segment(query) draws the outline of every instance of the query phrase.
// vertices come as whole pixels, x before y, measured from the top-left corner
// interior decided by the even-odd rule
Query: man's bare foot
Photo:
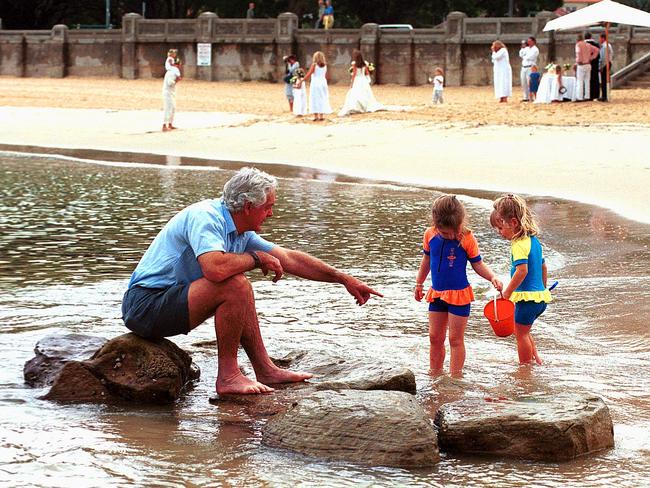
[[[165,125],[163,125],[162,130],[164,132],[171,130],[170,128],[169,128]]]
[[[217,378],[216,389],[218,395],[235,394],[251,394],[270,393],[274,391],[274,389],[256,381],[252,380],[241,374],[238,374],[230,378]]]
[[[300,382],[312,378],[314,374],[303,372],[296,372],[276,367],[264,373],[256,374],[257,380],[265,385],[274,384],[287,383]]]
[[[170,130],[175,130],[178,128],[172,125],[170,123],[169,126],[168,126]]]

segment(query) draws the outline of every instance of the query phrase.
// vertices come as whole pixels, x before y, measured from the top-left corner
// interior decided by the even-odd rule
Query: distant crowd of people
[[[318,29],[322,28],[327,29],[333,28],[334,24],[334,10],[331,0],[318,0],[318,6],[315,14],[306,14],[303,19],[307,18],[314,19],[314,28]],[[255,3],[249,2],[245,18],[248,19],[255,19]]]
[[[590,32],[578,35],[575,47],[575,64],[573,65],[576,81],[575,101],[586,101],[591,100],[608,101],[607,87],[608,77],[611,73],[613,50],[611,44],[607,42],[605,34],[600,34],[600,43],[595,41]],[[521,63],[520,80],[522,91],[522,102],[530,102],[535,101],[541,78],[538,63],[540,53],[535,37],[531,36],[527,39],[523,40],[519,52]],[[495,96],[501,103],[505,103],[512,94],[512,70],[509,59],[508,49],[502,41],[497,40],[491,45],[493,69],[493,80]],[[564,88],[562,82],[562,75],[568,75],[568,70],[563,71],[559,65],[554,65],[554,74],[558,76],[557,88],[561,95]]]

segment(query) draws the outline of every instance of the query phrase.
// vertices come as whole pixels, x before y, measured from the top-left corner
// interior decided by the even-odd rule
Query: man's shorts
[[[461,305],[453,305],[446,302],[439,298],[435,298],[434,301],[429,303],[429,312],[446,312],[455,315],[464,317],[468,317],[470,314],[471,304]]]
[[[180,334],[187,334],[190,330],[188,295],[190,284],[180,284],[165,288],[147,288],[136,286],[128,290],[123,297],[122,310],[123,320],[127,328],[141,337],[151,339],[174,336]]]
[[[543,314],[546,309],[547,305],[545,302],[524,301],[515,302],[515,323],[522,325],[531,326],[537,318]]]

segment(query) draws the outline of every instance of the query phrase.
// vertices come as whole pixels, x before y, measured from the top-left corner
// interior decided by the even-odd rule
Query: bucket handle
[[[494,313],[495,321],[498,322],[499,322],[498,311],[497,306],[497,302],[498,296],[495,292],[493,303],[494,307]],[[501,298],[503,298],[503,295],[500,291]]]

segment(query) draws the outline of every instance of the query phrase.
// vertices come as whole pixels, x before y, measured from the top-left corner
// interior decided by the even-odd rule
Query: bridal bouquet
[[[295,85],[301,80],[305,77],[305,72],[303,68],[299,68],[295,70],[293,75],[290,79],[290,83],[291,85]]]

